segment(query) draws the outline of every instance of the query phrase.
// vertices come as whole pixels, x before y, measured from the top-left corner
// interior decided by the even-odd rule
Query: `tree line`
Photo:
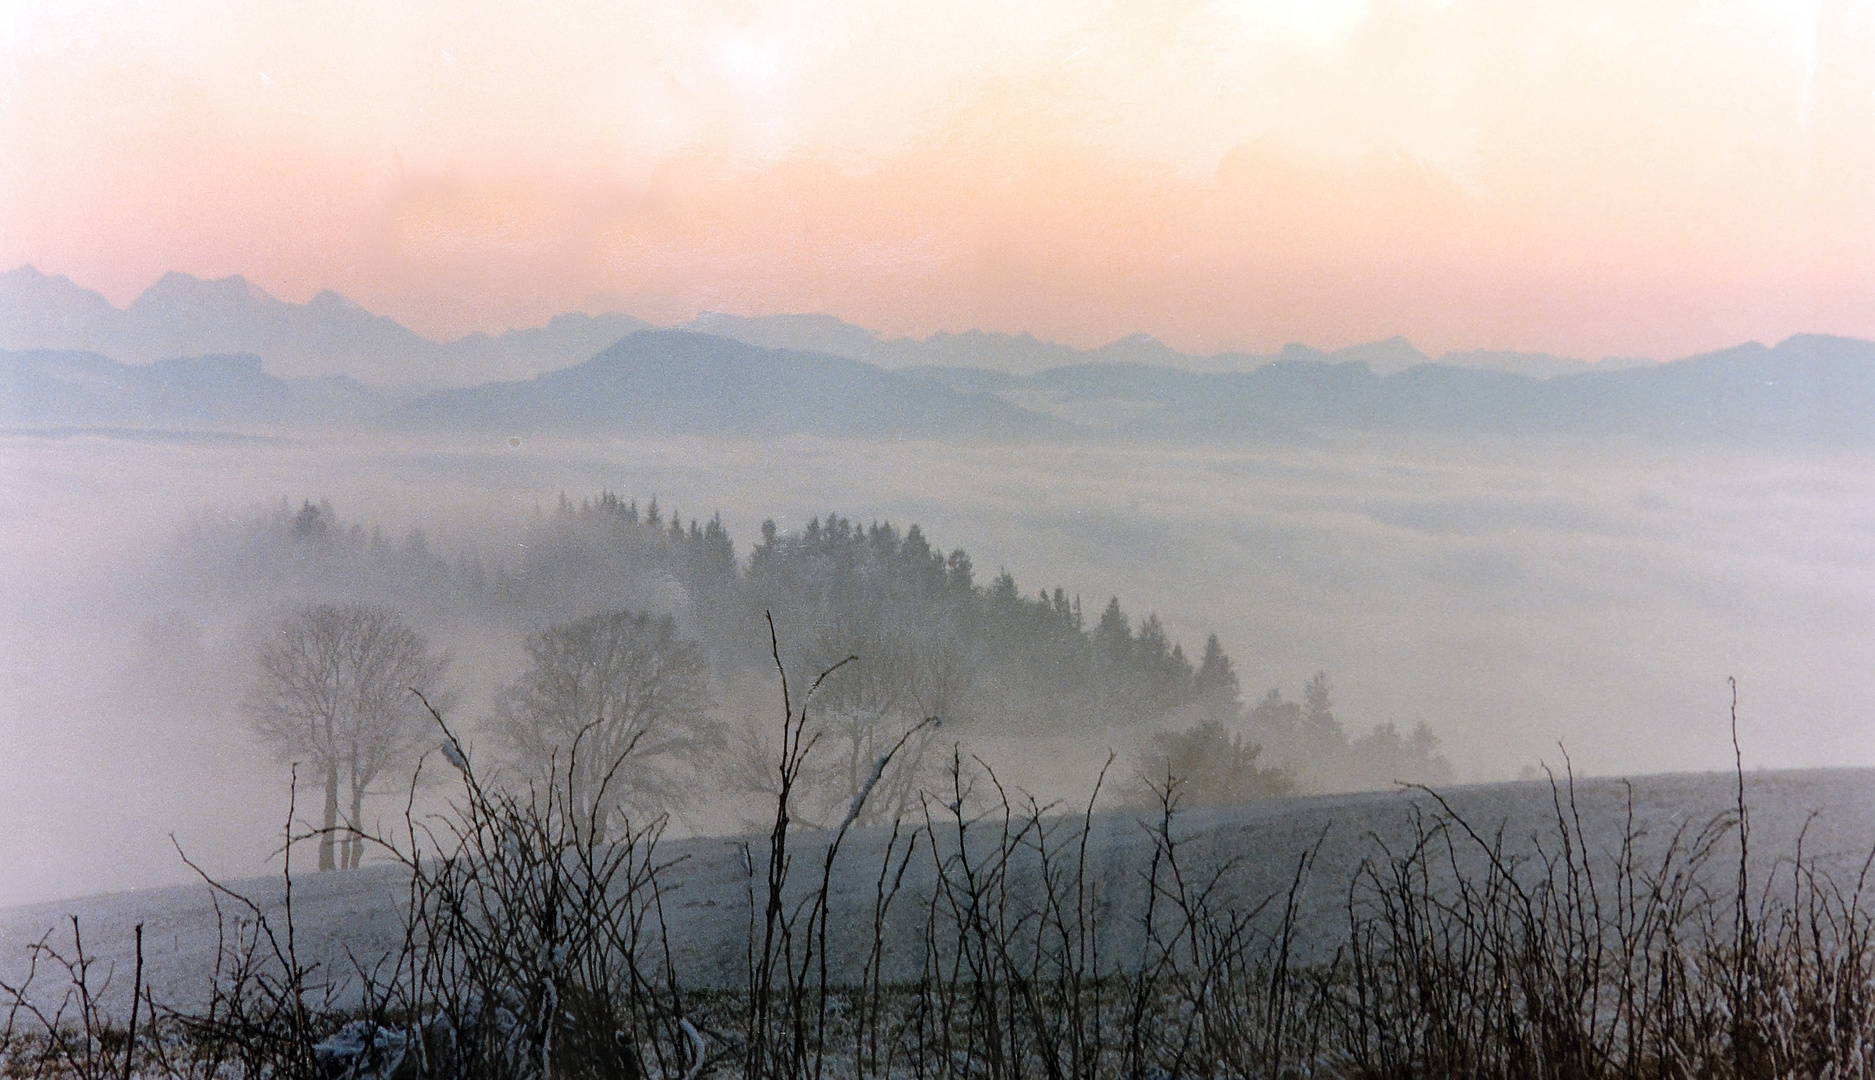
[[[490,569],[476,556],[445,560],[416,532],[397,542],[341,521],[327,503],[285,507],[220,544],[250,574],[295,577],[304,601],[273,621],[255,652],[256,678],[243,704],[257,731],[283,754],[315,770],[324,789],[322,867],[355,865],[359,854],[344,842],[374,781],[407,767],[433,737],[412,687],[441,703],[449,661],[417,629],[425,615],[468,609],[524,635],[525,667],[501,687],[482,726],[517,782],[556,776],[601,832],[620,820],[685,811],[704,790],[773,793],[761,729],[724,714],[719,688],[770,666],[777,641],[785,668],[806,677],[832,671],[816,692],[817,743],[795,792],[804,820],[835,819],[870,782],[869,815],[885,820],[918,798],[932,743],[984,727],[1054,735],[1117,729],[1150,733],[1132,764],[1136,792],[1175,779],[1185,800],[1201,805],[1313,792],[1449,781],[1452,771],[1425,725],[1404,736],[1389,724],[1353,737],[1334,715],[1327,675],[1318,674],[1294,701],[1273,690],[1246,707],[1233,662],[1213,633],[1194,663],[1155,613],[1135,620],[1113,596],[1092,619],[1064,587],[1025,593],[1006,569],[982,582],[967,551],[937,547],[920,528],[823,515],[792,531],[764,521],[759,540],[743,558],[719,516],[686,522],[651,500],[643,508],[610,492],[539,513],[516,560]],[[371,582],[373,603],[321,599],[319,587]],[[869,775],[886,748],[914,726],[920,732],[884,776]]]

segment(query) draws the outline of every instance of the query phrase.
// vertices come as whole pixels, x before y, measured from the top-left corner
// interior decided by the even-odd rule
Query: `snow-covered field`
[[[1299,857],[1319,843],[1319,854],[1303,891],[1300,952],[1318,957],[1346,930],[1348,886],[1363,860],[1384,859],[1412,835],[1413,815],[1438,809],[1428,794],[1408,791],[1281,800],[1183,815],[1178,826],[1190,868],[1237,863],[1227,880],[1239,902],[1247,904],[1289,888]],[[121,997],[131,977],[133,926],[145,924],[146,979],[160,1002],[182,1007],[202,1000],[213,976],[218,928],[213,892],[199,885],[116,893],[60,903],[0,909],[0,980],[18,984],[30,945],[46,935],[61,948],[70,947],[71,916],[77,916],[86,947]],[[1851,884],[1875,843],[1875,769],[1746,773],[1754,877],[1759,884],[1777,880],[1799,848]],[[660,856],[675,863],[662,879],[677,977],[687,986],[733,988],[744,979],[752,886],[742,844],[754,850],[753,870],[761,875],[766,837],[685,839],[659,846]],[[368,866],[353,872],[296,875],[292,887],[295,943],[302,961],[318,961],[329,978],[356,980],[354,964],[369,964],[397,944],[407,882],[391,865]],[[1575,802],[1592,849],[1612,853],[1632,820],[1642,854],[1659,851],[1682,825],[1696,831],[1734,804],[1736,777],[1714,772],[1577,781]],[[1140,948],[1145,872],[1154,848],[1137,816],[1117,811],[1095,817],[1088,864],[1104,910],[1103,955],[1121,959]],[[1509,850],[1531,853],[1536,841],[1555,849],[1556,810],[1548,783],[1526,782],[1453,788],[1444,794],[1453,810],[1484,836],[1502,832]],[[869,943],[875,882],[886,836],[873,831],[850,836],[837,861],[831,900],[835,970],[852,972]],[[908,931],[933,882],[928,855],[914,863],[888,931],[888,970],[907,976],[920,954]],[[284,891],[279,877],[226,883],[261,905],[280,926]],[[818,880],[822,838],[798,832],[794,878],[804,889]],[[1081,822],[1072,816],[1053,819],[1057,844],[1073,835]],[[247,912],[223,896],[220,910],[229,927]],[[1729,875],[1737,865],[1724,853],[1711,864],[1714,874]],[[42,992],[64,990],[41,969]]]

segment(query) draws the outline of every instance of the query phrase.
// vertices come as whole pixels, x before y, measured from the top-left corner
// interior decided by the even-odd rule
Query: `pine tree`
[[[1209,710],[1232,719],[1240,715],[1243,709],[1240,684],[1231,661],[1222,649],[1218,636],[1214,633],[1208,636],[1200,663],[1194,678],[1195,689],[1199,702]]]
[[[1093,643],[1096,655],[1103,666],[1111,670],[1123,668],[1130,658],[1133,642],[1133,638],[1129,622],[1120,605],[1117,596],[1111,598],[1093,632]]]

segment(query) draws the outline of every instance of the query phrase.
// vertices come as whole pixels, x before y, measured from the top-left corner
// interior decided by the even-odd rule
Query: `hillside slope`
[[[770,434],[796,432],[836,435],[935,437],[1059,435],[1067,426],[981,393],[969,393],[843,358],[757,347],[714,336],[676,331],[645,331],[630,336],[582,364],[525,381],[438,392],[414,401],[397,413],[396,421],[423,427],[498,431],[504,434],[622,432]]]
[[[1210,867],[1236,860],[1227,887],[1245,904],[1288,890],[1300,856],[1321,845],[1302,894],[1299,951],[1303,959],[1326,956],[1345,931],[1347,890],[1363,859],[1383,858],[1411,835],[1414,818],[1437,810],[1432,798],[1420,791],[1284,799],[1182,817],[1188,867]],[[104,963],[129,971],[133,925],[144,922],[148,976],[159,1000],[182,1004],[199,1000],[210,977],[217,938],[212,895],[204,886],[184,886],[85,898],[0,911],[0,981],[22,977],[26,947],[46,934],[69,934],[69,915],[80,919],[89,949]],[[666,874],[665,908],[678,979],[690,987],[735,987],[745,972],[749,866],[761,874],[764,837],[705,837],[667,843],[658,852],[675,863]],[[1875,769],[1748,774],[1755,875],[1763,883],[1804,833],[1804,851],[1852,878],[1875,843]],[[318,958],[335,978],[352,971],[350,956],[366,963],[395,944],[406,883],[390,866],[369,866],[359,871],[298,877],[294,886],[297,939],[302,958]],[[1729,774],[1676,774],[1633,779],[1578,781],[1576,794],[1587,837],[1600,858],[1616,849],[1631,807],[1643,863],[1683,824],[1697,830],[1734,806],[1736,778]],[[1133,814],[1098,815],[1088,850],[1091,882],[1107,913],[1101,930],[1103,955],[1122,959],[1139,951],[1143,872],[1152,858],[1148,834]],[[1530,854],[1536,837],[1554,847],[1555,806],[1547,783],[1516,783],[1455,788],[1445,794],[1453,808],[1484,836],[1502,830],[1510,853]],[[836,864],[833,926],[867,927],[885,835],[870,831],[850,837]],[[933,884],[927,860],[915,862],[887,933],[898,977],[910,977],[918,950],[904,937]],[[279,917],[282,891],[276,878],[231,883]],[[836,939],[835,973],[854,972],[868,943],[862,933]],[[815,836],[797,833],[797,877],[810,879],[820,860]],[[1737,865],[1722,850],[1710,865],[1722,876]],[[1054,818],[1058,838],[1071,834],[1079,820]],[[744,862],[745,843],[755,852],[753,864]]]

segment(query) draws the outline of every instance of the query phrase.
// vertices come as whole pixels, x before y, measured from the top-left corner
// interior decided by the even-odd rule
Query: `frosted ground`
[[[919,524],[940,544],[967,548],[984,576],[1006,566],[1026,590],[1061,585],[1096,605],[1116,593],[1132,613],[1158,612],[1189,650],[1217,631],[1252,695],[1277,685],[1293,696],[1317,669],[1334,678],[1338,715],[1355,730],[1383,721],[1432,724],[1464,781],[1508,779],[1566,746],[1585,775],[1727,768],[1725,676],[1738,676],[1746,767],[1875,766],[1875,670],[1875,473],[1865,455],[1669,448],[1608,441],[1342,438],[1289,447],[1196,451],[1104,445],[965,446],[792,437],[763,443],[633,438],[555,444],[146,438],[2,435],[0,439],[0,835],[0,904],[189,880],[168,839],[228,879],[267,873],[286,799],[286,769],[251,743],[233,707],[247,676],[242,641],[268,597],[218,607],[172,590],[151,569],[184,524],[199,514],[238,518],[284,499],[329,498],[345,518],[380,525],[393,537],[419,527],[441,553],[476,551],[497,563],[521,541],[536,507],[609,488],[693,516],[720,511],[744,554],[765,517],[795,528],[817,511]],[[1109,749],[1127,751],[1129,733],[1091,732],[1075,740],[996,747],[995,761],[1021,782],[1072,799],[1087,786]],[[519,642],[458,626],[430,631],[456,654],[462,696],[451,716],[472,727],[493,688],[519,670]]]
[[[1345,932],[1348,889],[1361,861],[1404,850],[1414,814],[1438,809],[1424,792],[1393,792],[1281,800],[1187,815],[1178,827],[1188,870],[1237,863],[1226,884],[1240,908],[1288,890],[1301,854],[1320,847],[1302,892],[1297,955],[1304,960],[1326,958]],[[132,967],[132,927],[145,923],[147,979],[159,1001],[176,1006],[199,1005],[211,983],[218,931],[211,890],[198,883],[0,910],[0,980],[18,983],[29,944],[51,931],[53,943],[69,945],[69,916],[77,916],[100,971],[114,970],[118,996]],[[1875,769],[1747,773],[1754,883],[1788,896],[1790,858],[1799,849],[1851,889],[1875,846]],[[742,842],[754,845],[753,872],[763,875],[763,837],[682,839],[658,847],[659,856],[675,863],[665,875],[665,909],[678,979],[689,989],[736,988],[744,983],[751,885]],[[368,967],[398,942],[407,881],[392,865],[366,866],[360,870],[296,876],[293,892],[298,955],[342,988],[339,1001],[353,1000],[359,966]],[[1594,857],[1604,861],[1618,846],[1631,809],[1642,866],[1685,826],[1687,840],[1735,803],[1735,776],[1711,773],[1579,782],[1576,801]],[[1124,963],[1142,949],[1143,878],[1153,847],[1139,819],[1124,812],[1097,816],[1089,852],[1090,875],[1104,912],[1100,947],[1106,963]],[[1502,829],[1508,852],[1528,857],[1537,839],[1556,850],[1554,803],[1546,782],[1457,787],[1446,794],[1451,808],[1487,837]],[[831,901],[835,979],[856,974],[869,942],[874,889],[885,833],[863,832],[850,837],[837,862]],[[901,979],[915,977],[919,943],[911,929],[932,883],[928,860],[915,862],[887,934],[887,975]],[[277,876],[225,883],[281,920],[282,883]],[[821,857],[814,833],[797,834],[797,882],[815,883]],[[1736,848],[1727,846],[1708,867],[1721,897],[1732,887]],[[1070,837],[1081,823],[1068,817],[1052,822],[1059,838]],[[231,925],[241,906],[221,900]],[[40,989],[63,993],[63,985],[46,978]]]

